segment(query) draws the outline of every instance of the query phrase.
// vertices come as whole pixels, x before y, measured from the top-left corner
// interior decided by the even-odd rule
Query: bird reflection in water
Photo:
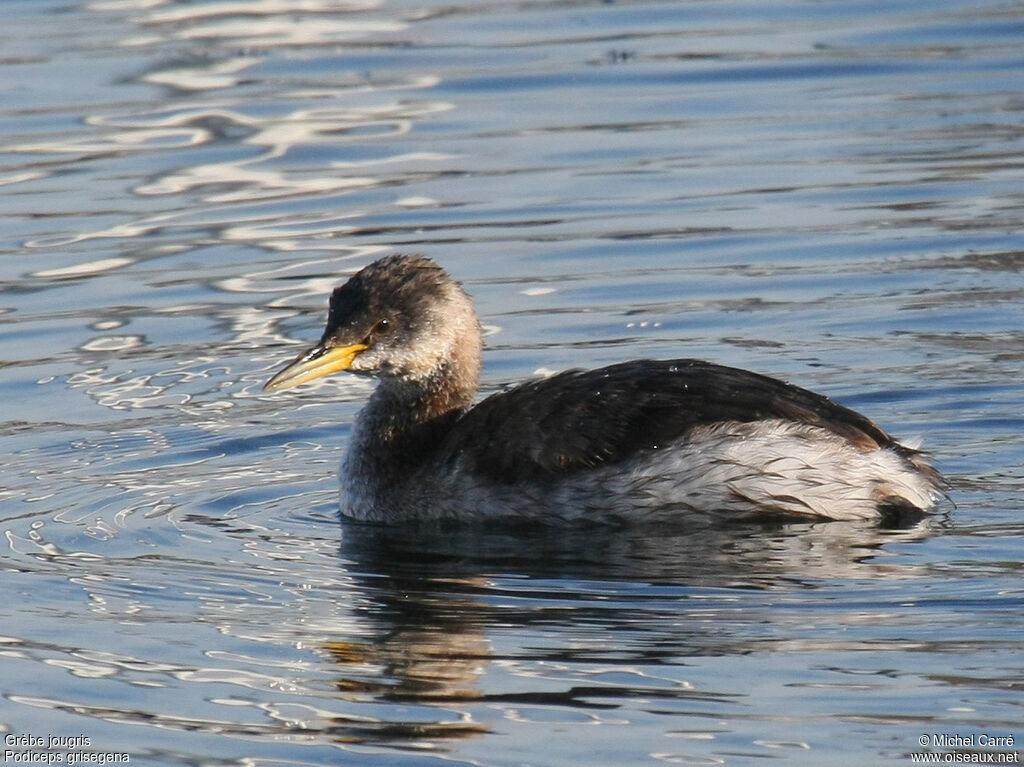
[[[437,746],[491,732],[487,717],[497,708],[502,716],[532,706],[553,706],[599,720],[639,697],[734,703],[736,691],[694,688],[668,679],[639,686],[590,682],[566,674],[524,683],[524,668],[655,666],[678,670],[679,658],[746,654],[778,648],[793,639],[765,635],[764,626],[776,619],[775,594],[815,589],[842,580],[899,580],[923,575],[915,565],[888,562],[884,545],[922,542],[942,523],[929,515],[904,527],[886,528],[870,522],[760,523],[694,526],[667,531],[655,528],[551,530],[436,526],[400,530],[346,523],[340,555],[360,594],[357,617],[364,640],[347,638],[324,645],[337,667],[336,688],[346,698],[436,712],[415,719],[336,723],[336,737],[347,741],[400,747],[416,742]],[[512,688],[493,689],[509,673],[517,678]],[[550,644],[552,630],[576,639]],[[481,679],[496,662],[502,669],[485,683]],[[496,635],[504,637],[501,652],[491,642]]]

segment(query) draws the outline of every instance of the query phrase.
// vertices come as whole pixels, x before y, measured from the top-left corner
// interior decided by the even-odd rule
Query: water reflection
[[[182,5],[161,0],[139,3],[114,1],[92,3],[91,10],[116,16],[132,12],[130,21],[141,33],[118,41],[118,45],[155,52],[146,71],[132,81],[166,88],[174,98],[158,106],[148,101],[138,108],[102,103],[83,119],[89,130],[69,136],[67,131],[35,130],[7,143],[4,149],[26,159],[0,173],[0,184],[25,183],[57,173],[66,165],[134,155],[157,166],[146,176],[135,176],[134,194],[141,198],[196,198],[201,205],[143,205],[141,213],[99,217],[101,226],[85,221],[77,232],[28,238],[27,247],[45,249],[107,239],[118,240],[158,235],[162,241],[187,239],[198,228],[214,229],[219,239],[241,241],[269,249],[334,248],[351,227],[345,221],[361,214],[353,208],[341,215],[339,197],[380,186],[419,180],[443,173],[450,154],[409,147],[405,139],[417,122],[452,110],[451,102],[415,95],[438,85],[439,76],[416,69],[376,74],[334,63],[326,73],[310,71],[298,78],[261,71],[279,46],[310,52],[348,42],[392,36],[407,29],[391,10],[374,16],[379,2],[280,2],[269,0]],[[87,264],[44,269],[37,276],[57,278],[98,271]],[[323,199],[323,206],[281,209],[276,200]],[[273,85],[273,99],[254,98],[251,89]],[[147,256],[168,252],[149,246]]]
[[[283,45],[315,46],[333,43],[374,32],[393,32],[406,28],[402,22],[385,18],[375,19],[349,17],[348,13],[372,11],[382,4],[372,0],[248,0],[241,2],[210,2],[198,7],[188,4],[182,6],[166,2],[151,3],[156,8],[147,15],[146,22],[149,26],[165,25],[171,29],[173,37],[184,40],[210,39],[214,40],[235,39],[246,40],[250,46],[265,48]]]
[[[768,588],[825,578],[913,577],[913,568],[887,568],[882,545],[922,541],[942,527],[942,517],[927,517],[887,527],[865,522],[733,523],[716,519],[699,520],[672,528],[642,526],[621,528],[587,527],[568,529],[417,528],[396,530],[345,524],[342,554],[356,569],[417,578],[473,577],[495,573],[515,573],[528,578],[574,578],[707,586],[719,588]]]
[[[685,677],[685,657],[741,656],[766,650],[813,651],[816,640],[800,641],[784,631],[780,637],[766,636],[765,625],[779,620],[771,594],[818,588],[837,579],[907,579],[925,575],[913,565],[887,565],[884,544],[923,542],[942,522],[933,518],[896,530],[861,523],[705,525],[675,531],[631,529],[523,530],[497,529],[397,530],[345,525],[341,553],[359,596],[355,613],[368,640],[332,640],[323,646],[337,665],[338,694],[353,701],[431,706],[439,713],[432,722],[392,720],[345,731],[350,738],[388,744],[407,739],[446,740],[475,737],[490,730],[488,723],[466,718],[469,710],[500,709],[505,717],[529,718],[534,707],[556,707],[560,716],[621,717],[624,702],[636,698],[710,703],[713,707],[737,701],[735,691],[694,687]],[[849,641],[846,649],[892,649],[891,644]],[[495,683],[494,675],[512,672],[514,683]],[[508,645],[508,636],[531,640]],[[829,640],[833,652],[845,643]]]

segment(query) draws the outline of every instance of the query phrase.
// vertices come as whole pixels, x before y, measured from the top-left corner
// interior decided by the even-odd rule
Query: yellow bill
[[[369,347],[363,344],[355,344],[347,346],[329,347],[321,343],[301,355],[295,360],[272,377],[263,387],[263,391],[276,391],[289,388],[321,378],[335,372],[349,369],[356,356]]]

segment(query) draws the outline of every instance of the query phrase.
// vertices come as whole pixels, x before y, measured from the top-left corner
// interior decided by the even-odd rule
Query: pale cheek
[[[372,353],[364,353],[357,356],[351,363],[350,370],[354,372],[372,372],[379,369],[380,361],[379,355]]]
[[[421,335],[414,338],[400,350],[394,350],[389,358],[394,369],[405,375],[416,377],[426,377],[434,373],[451,353],[451,340],[447,334]]]

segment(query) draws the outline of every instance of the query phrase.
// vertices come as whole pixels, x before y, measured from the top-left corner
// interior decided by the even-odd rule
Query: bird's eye
[[[382,319],[376,323],[367,335],[363,342],[367,346],[372,346],[374,340],[377,336],[388,335],[393,327],[388,319]]]

